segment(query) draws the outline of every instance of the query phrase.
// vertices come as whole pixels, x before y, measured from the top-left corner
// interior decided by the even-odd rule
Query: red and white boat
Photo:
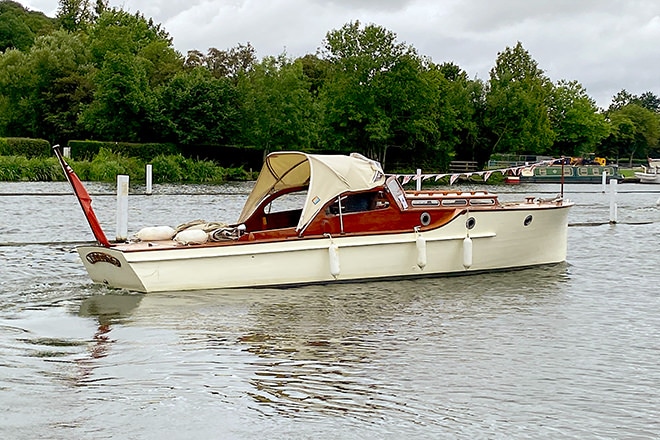
[[[230,225],[195,226],[175,232],[173,228],[164,228],[165,236],[141,234],[142,239],[121,243],[110,243],[105,237],[91,209],[89,197],[78,179],[55,148],[99,244],[78,247],[78,252],[92,280],[112,287],[142,292],[189,290],[258,286],[274,286],[412,277],[466,274],[564,262],[567,251],[567,216],[572,203],[559,196],[548,200],[530,197],[518,202],[501,202],[496,195],[485,191],[468,192],[435,190],[406,191],[395,176],[386,177],[379,163],[359,155],[317,155],[298,152],[277,152],[269,155],[237,221]],[[283,210],[271,209],[284,199],[288,199]]]

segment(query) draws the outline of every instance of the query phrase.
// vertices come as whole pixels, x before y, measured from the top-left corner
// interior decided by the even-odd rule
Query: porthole
[[[423,212],[420,216],[420,221],[423,226],[428,226],[431,222],[431,215],[427,212]]]
[[[466,223],[466,227],[469,231],[470,230],[474,228],[476,224],[476,219],[473,217],[471,217],[467,219]]]
[[[528,226],[532,223],[533,217],[532,215],[528,215],[524,220],[524,226]]]

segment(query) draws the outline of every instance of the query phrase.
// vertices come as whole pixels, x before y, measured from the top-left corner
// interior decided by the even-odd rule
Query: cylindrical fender
[[[420,269],[424,269],[427,264],[427,258],[426,241],[424,237],[418,234],[416,239],[417,259],[417,264]]]
[[[467,269],[471,267],[473,262],[473,246],[471,238],[467,235],[463,242],[463,266]]]
[[[328,248],[329,254],[329,265],[330,273],[335,279],[339,276],[340,272],[339,247],[333,241]]]

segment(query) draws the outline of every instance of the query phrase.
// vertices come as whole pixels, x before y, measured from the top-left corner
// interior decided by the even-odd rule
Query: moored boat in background
[[[566,164],[562,165],[532,166],[523,168],[520,175],[522,183],[602,183],[603,173],[606,173],[606,183],[613,179],[622,180],[623,176],[619,173],[618,166],[614,165],[575,165]]]
[[[635,176],[638,178],[640,183],[652,183],[656,184],[660,183],[660,159],[654,159],[648,158],[648,168],[644,167],[644,170],[641,172],[635,172]]]

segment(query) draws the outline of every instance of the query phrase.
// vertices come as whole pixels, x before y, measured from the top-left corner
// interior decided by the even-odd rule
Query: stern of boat
[[[135,291],[146,292],[147,290],[131,266],[127,261],[122,251],[108,247],[93,245],[95,246],[81,246],[76,249],[91,279],[96,283],[107,285],[116,288],[122,288]]]

